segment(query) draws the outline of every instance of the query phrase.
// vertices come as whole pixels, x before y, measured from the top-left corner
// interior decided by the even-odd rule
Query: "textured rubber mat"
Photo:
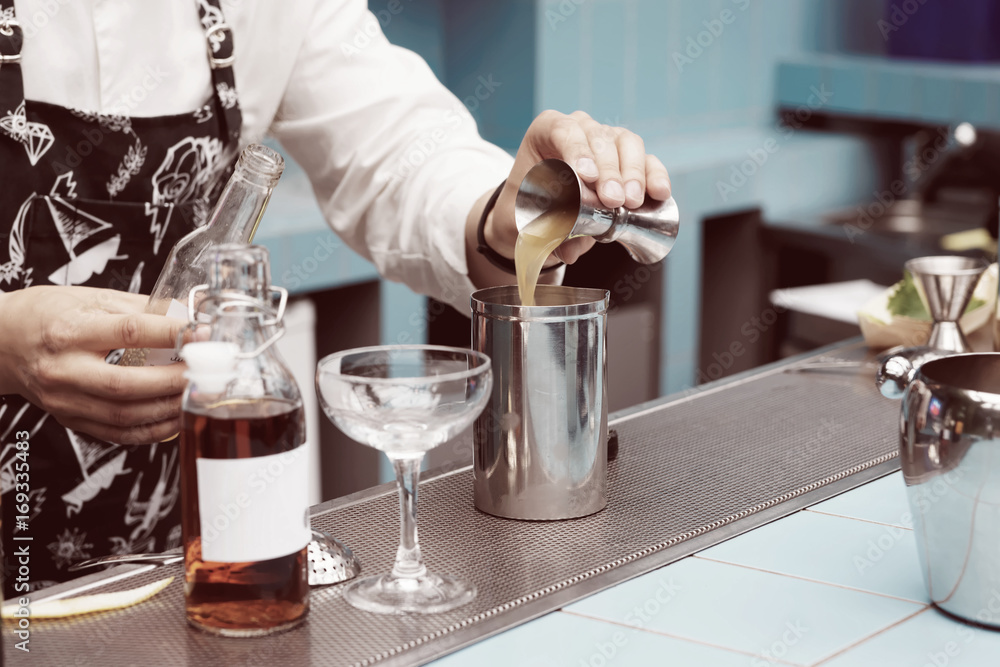
[[[308,623],[288,633],[262,639],[224,639],[198,633],[184,623],[181,568],[176,566],[146,572],[87,592],[133,587],[172,574],[177,578],[165,592],[135,608],[63,621],[33,621],[29,655],[13,650],[9,626],[4,633],[5,655],[12,664],[61,665],[271,665],[358,665],[419,662],[541,613],[554,594],[584,585],[592,593],[606,573],[762,511],[892,459],[897,445],[898,403],[882,399],[874,389],[870,367],[837,371],[767,372],[638,411],[612,423],[619,433],[620,453],[610,468],[608,509],[590,517],[558,522],[522,522],[495,518],[473,509],[471,469],[463,469],[422,483],[419,490],[420,538],[428,568],[467,576],[478,584],[478,598],[463,608],[441,615],[378,616],[355,610],[342,601],[339,588],[314,589]],[[313,523],[352,546],[368,574],[390,570],[398,542],[398,501],[394,493],[384,493],[336,507],[313,517]]]

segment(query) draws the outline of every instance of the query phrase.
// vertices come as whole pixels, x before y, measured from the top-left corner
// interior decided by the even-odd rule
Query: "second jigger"
[[[938,358],[972,352],[971,347],[960,327],[959,320],[965,311],[981,277],[988,267],[984,260],[958,256],[929,256],[912,259],[905,263],[905,268],[913,277],[916,290],[934,322],[927,344],[890,351],[892,355],[884,358],[876,376],[876,386],[884,397],[900,400],[922,364]]]
[[[971,353],[971,348],[958,322],[968,305],[978,282],[989,265],[983,260],[959,256],[929,256],[909,260],[904,266],[912,274],[916,288],[934,323],[928,342],[927,347],[958,353]]]
[[[519,231],[544,214],[555,212],[575,216],[576,220],[567,238],[590,236],[600,243],[617,242],[624,246],[635,261],[650,265],[664,259],[674,245],[679,229],[679,212],[673,197],[660,201],[649,198],[637,209],[603,207],[594,191],[581,181],[570,165],[562,160],[553,158],[541,161],[529,170],[521,183],[515,202],[515,222]]]

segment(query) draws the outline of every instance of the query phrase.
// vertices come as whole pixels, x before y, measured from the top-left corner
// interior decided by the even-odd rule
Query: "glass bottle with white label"
[[[202,630],[225,636],[258,636],[291,628],[304,620],[309,604],[307,545],[311,537],[308,514],[308,476],[303,405],[295,380],[273,344],[281,330],[281,317],[287,292],[270,287],[267,250],[259,246],[226,245],[212,252],[208,287],[198,309],[210,316],[208,340],[186,344],[181,353],[188,366],[188,385],[183,397],[181,438],[183,539],[185,551],[185,592],[187,621]]]
[[[206,283],[205,255],[213,248],[228,243],[248,243],[252,240],[274,188],[284,169],[284,160],[278,152],[259,144],[251,144],[242,151],[232,175],[221,195],[206,225],[197,228],[178,241],[171,250],[150,295],[144,312],[182,318],[187,318],[187,296],[194,286]],[[151,350],[143,348],[126,349],[118,365],[129,366],[142,366],[163,365],[177,361],[172,350]]]

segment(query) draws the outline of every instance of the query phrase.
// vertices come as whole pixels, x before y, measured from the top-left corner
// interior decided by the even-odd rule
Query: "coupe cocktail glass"
[[[337,427],[354,440],[383,451],[388,456],[396,472],[401,512],[401,542],[392,572],[359,579],[345,587],[344,598],[355,607],[375,613],[398,613],[402,612],[439,613],[466,604],[476,596],[475,584],[454,576],[428,572],[422,561],[416,528],[417,494],[420,466],[425,452],[448,441],[469,426],[483,409],[489,397],[492,379],[489,357],[468,349],[420,345],[370,347],[344,351],[323,358],[318,365],[316,380],[321,406]]]

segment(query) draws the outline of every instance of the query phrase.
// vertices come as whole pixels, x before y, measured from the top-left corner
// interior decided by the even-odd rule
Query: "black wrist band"
[[[477,229],[477,251],[481,254],[494,266],[508,273],[516,274],[516,267],[514,261],[506,258],[487,245],[484,229],[488,215],[493,210],[506,182],[504,180],[491,196],[484,208]],[[562,262],[551,267],[542,269],[541,273],[546,273],[557,269],[562,266]]]

